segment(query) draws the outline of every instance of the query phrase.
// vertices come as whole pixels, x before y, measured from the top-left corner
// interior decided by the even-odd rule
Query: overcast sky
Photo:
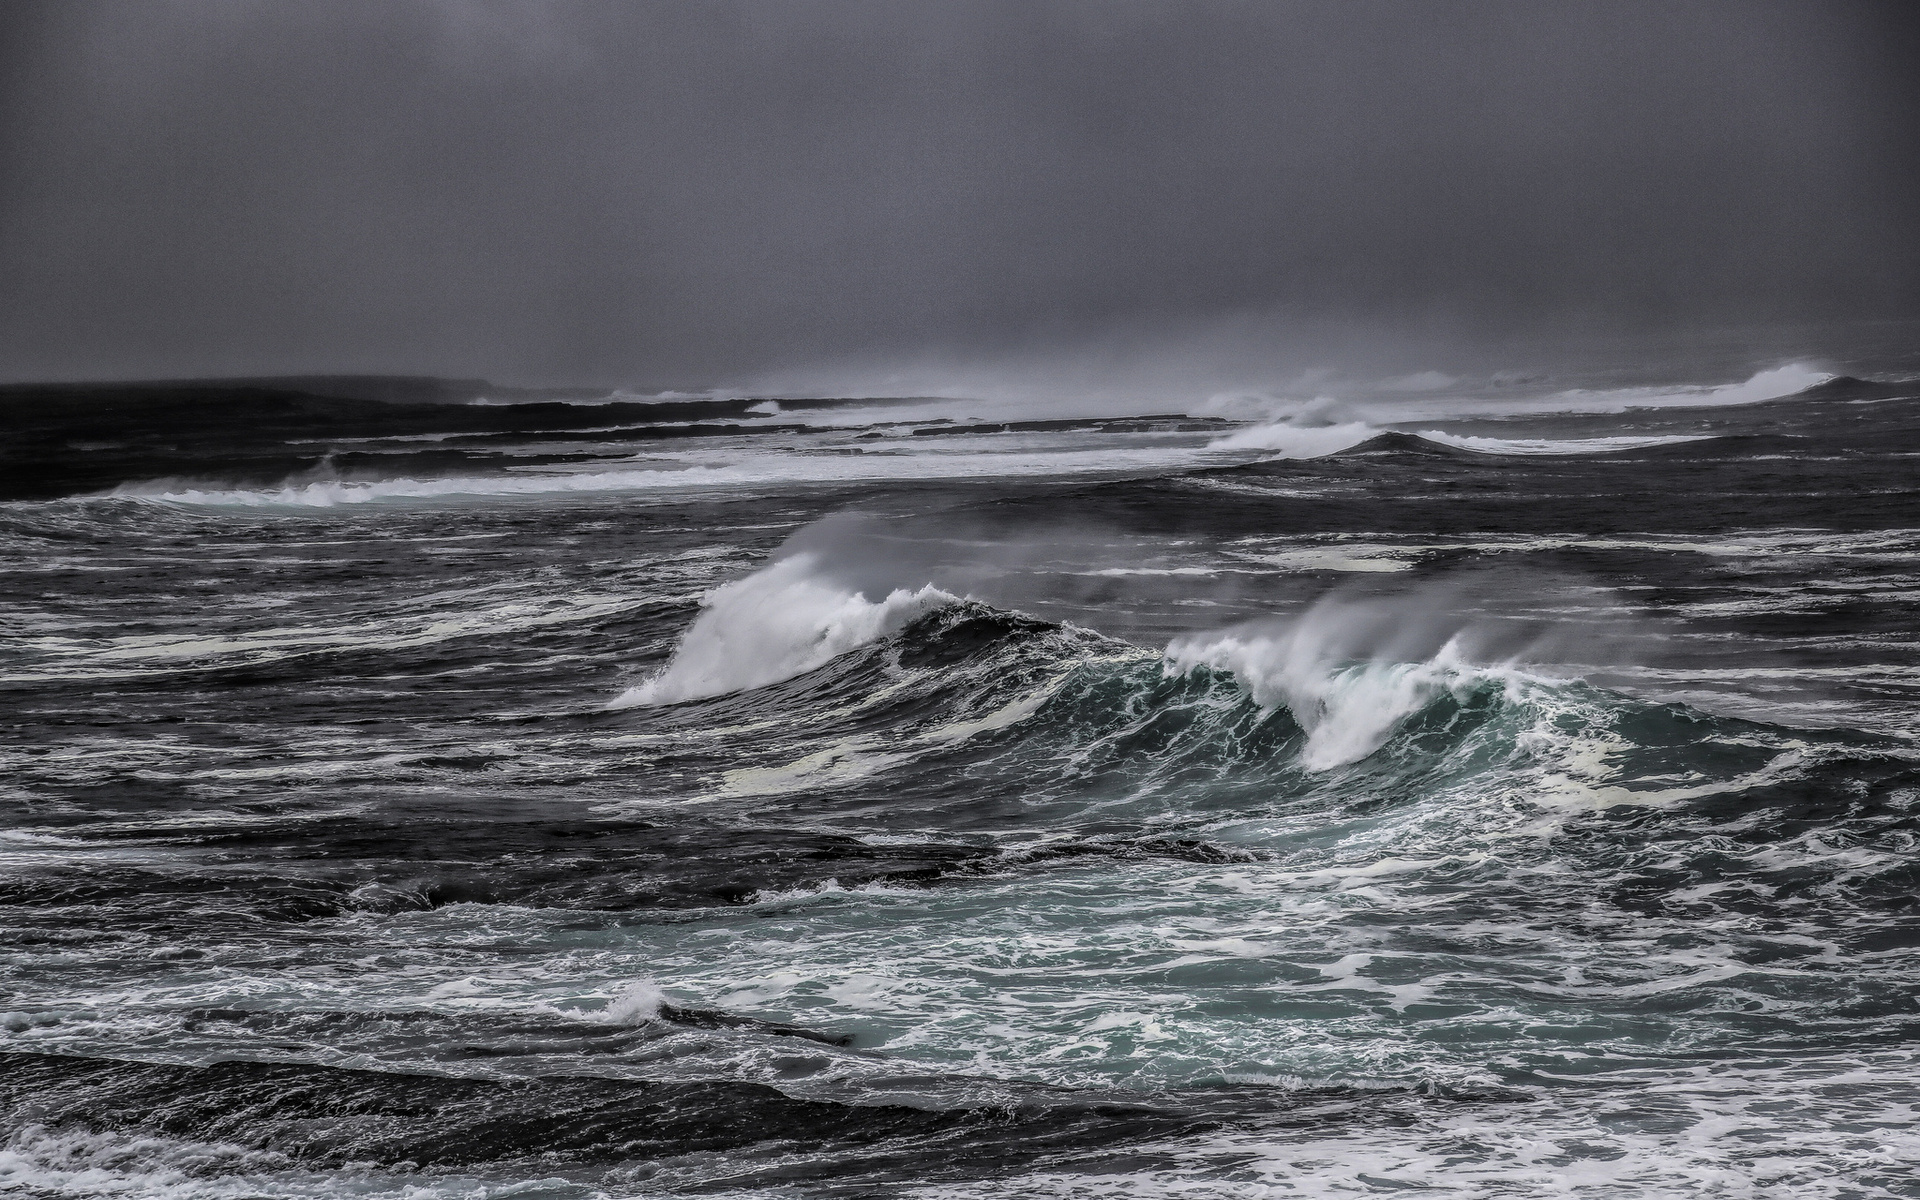
[[[1920,4],[1845,0],[1693,2],[1014,2],[493,3],[416,0],[0,1],[0,373],[11,379],[348,370],[432,372],[530,382],[716,382],[805,364],[938,354],[955,361],[1212,329],[1450,328],[1463,337],[1920,315]]]

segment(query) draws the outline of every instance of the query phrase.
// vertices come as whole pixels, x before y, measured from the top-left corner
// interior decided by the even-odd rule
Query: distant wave
[[[1344,421],[1330,424],[1293,418],[1247,428],[1208,443],[1211,450],[1266,450],[1283,459],[1317,458],[1352,450],[1389,435],[1388,431],[1362,421]],[[1632,435],[1563,439],[1508,439],[1454,434],[1427,428],[1416,433],[1398,435],[1436,445],[1483,454],[1512,455],[1571,455],[1604,453],[1706,439],[1712,435]]]
[[[1554,393],[1524,407],[1526,412],[1615,413],[1635,409],[1734,406],[1785,398],[1825,384],[1836,376],[1801,361],[1759,371],[1742,382],[1718,385],[1682,387],[1656,385],[1614,389],[1575,389]],[[1508,411],[1510,406],[1500,405],[1501,411]]]
[[[109,496],[219,506],[281,506],[323,508],[388,500],[470,496],[513,496],[700,488],[1022,477],[1064,477],[1081,474],[1159,472],[1201,465],[1206,457],[1200,450],[1174,447],[1047,451],[959,452],[932,450],[825,453],[745,454],[719,466],[693,462],[592,472],[478,475],[370,480],[324,480],[264,488],[242,488],[180,480],[161,480],[116,487]]]
[[[1508,439],[1452,434],[1436,430],[1421,430],[1417,436],[1428,441],[1479,453],[1517,455],[1561,455],[1596,454],[1712,439],[1713,435],[1694,434],[1672,435],[1629,435],[1566,439]]]

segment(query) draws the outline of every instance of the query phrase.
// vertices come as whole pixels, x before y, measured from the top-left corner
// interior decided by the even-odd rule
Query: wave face
[[[1914,1195],[1920,1015],[1920,648],[1908,604],[1920,580],[1920,394],[1899,383],[1772,376],[1692,407],[1472,417],[1312,403],[1223,416],[966,420],[955,404],[494,393],[483,385],[328,381],[148,396],[115,448],[74,449],[69,396],[8,414],[48,448],[0,508],[0,1190],[38,1196],[1204,1196],[1369,1194],[1845,1197]],[[1407,405],[1467,404],[1458,381],[1431,371],[1404,381]],[[259,431],[217,437],[251,404]]]

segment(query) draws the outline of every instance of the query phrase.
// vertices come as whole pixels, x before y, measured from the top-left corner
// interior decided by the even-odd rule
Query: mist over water
[[[1838,353],[1854,325],[1920,316],[1913,59],[1920,26],[1903,2],[1549,6],[1505,0],[1444,12],[1424,4],[949,2],[936,11],[863,0],[787,5],[725,0],[658,6],[350,0],[297,10],[239,1],[27,3],[4,14],[5,186],[0,188],[0,377],[19,380],[407,371],[518,382],[849,395],[1097,394],[1262,388],[1327,368],[1387,380],[1642,361],[1665,383],[1719,350],[1713,370]]]

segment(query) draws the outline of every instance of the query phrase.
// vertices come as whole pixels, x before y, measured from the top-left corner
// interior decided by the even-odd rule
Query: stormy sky
[[[944,356],[954,362],[1164,339],[1309,340],[1330,330],[1436,330],[1463,339],[1920,316],[1920,23],[1912,3],[1833,0],[1205,3],[782,0],[654,3],[210,0],[0,0],[0,373],[9,379],[410,370],[526,382],[702,383],[820,364]]]

